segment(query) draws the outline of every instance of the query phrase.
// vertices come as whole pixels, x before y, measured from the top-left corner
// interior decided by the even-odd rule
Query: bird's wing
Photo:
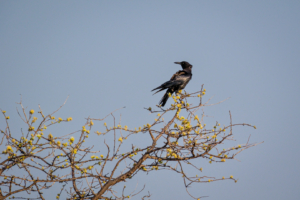
[[[159,89],[156,93],[153,94],[153,95],[165,89],[173,86],[177,86],[183,84],[184,82],[183,78],[182,80],[182,75],[184,75],[188,74],[187,72],[183,70],[180,70],[174,74],[169,81],[168,81],[164,83],[158,87],[153,89],[152,91]]]
[[[183,82],[183,80],[171,80],[169,81],[168,81],[164,83],[160,86],[152,90],[153,91],[159,89],[158,91],[153,94],[153,95],[156,94],[156,93],[168,88],[169,88],[173,86],[177,86],[182,84]]]
[[[177,77],[181,75],[187,74],[186,73],[186,72],[182,70],[180,70],[174,74],[171,78],[170,80],[175,80],[176,78]]]

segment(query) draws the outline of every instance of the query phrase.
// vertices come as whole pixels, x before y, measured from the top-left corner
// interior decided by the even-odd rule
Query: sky
[[[219,177],[232,175],[238,179],[237,183],[226,181],[193,185],[190,190],[193,195],[210,196],[204,199],[298,199],[300,194],[299,185],[300,174],[298,170],[300,166],[298,142],[300,138],[298,127],[299,120],[300,62],[300,1],[260,0],[247,1],[241,0],[219,1],[79,1],[7,1],[1,0],[0,5],[0,108],[7,111],[11,118],[10,123],[15,134],[20,134],[21,128],[25,126],[18,116],[16,109],[21,98],[25,108],[38,110],[39,104],[45,113],[52,113],[69,97],[65,106],[58,112],[57,117],[67,118],[71,116],[73,121],[55,130],[56,134],[65,134],[81,128],[87,117],[102,118],[118,108],[125,107],[115,113],[129,127],[137,127],[147,123],[155,117],[147,112],[144,107],[156,107],[163,93],[152,95],[151,90],[169,79],[181,67],[175,61],[187,61],[193,65],[193,78],[184,90],[188,92],[200,91],[202,83],[207,91],[203,99],[215,103],[230,98],[224,102],[204,109],[208,125],[218,121],[222,124],[229,124],[229,110],[231,111],[234,123],[247,123],[256,125],[257,129],[242,127],[233,129],[238,143],[246,143],[251,134],[250,142],[265,142],[240,154],[237,159],[220,164],[208,164],[206,160],[198,160],[207,175]],[[146,184],[146,191],[150,191],[152,199],[189,199],[180,175],[160,171],[156,174],[138,174],[128,185]],[[148,143],[146,139],[131,142],[142,145]],[[0,118],[0,127],[5,127],[5,120]],[[102,142],[100,137],[89,143]],[[112,118],[107,118],[106,122],[112,124]],[[97,128],[103,128],[101,121]]]

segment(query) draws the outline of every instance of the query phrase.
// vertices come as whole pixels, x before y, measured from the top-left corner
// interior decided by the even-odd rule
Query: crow
[[[175,62],[175,64],[180,64],[183,70],[180,70],[173,75],[170,80],[164,83],[158,87],[153,89],[152,91],[157,90],[153,95],[163,90],[167,89],[166,93],[164,95],[160,101],[159,104],[160,105],[163,107],[166,103],[169,97],[169,92],[171,95],[175,92],[176,93],[180,90],[184,89],[185,87],[191,79],[192,77],[192,65],[189,63],[185,61],[181,61],[183,62]]]

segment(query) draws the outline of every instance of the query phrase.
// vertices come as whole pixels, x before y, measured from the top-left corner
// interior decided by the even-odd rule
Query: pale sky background
[[[204,199],[264,200],[269,199],[299,199],[300,193],[299,128],[300,54],[300,1],[254,0],[206,1],[202,0],[196,1],[6,1],[0,0],[0,108],[7,111],[14,133],[20,135],[20,128],[24,127],[15,110],[22,94],[24,106],[37,110],[39,103],[46,114],[56,110],[70,94],[66,106],[55,116],[64,118],[73,117],[73,121],[56,129],[56,134],[61,135],[80,129],[86,117],[102,118],[117,108],[127,106],[116,113],[117,118],[122,113],[122,123],[130,128],[142,126],[155,118],[142,108],[157,105],[163,93],[152,96],[151,90],[170,78],[181,67],[172,62],[185,60],[193,64],[193,78],[186,88],[187,92],[199,91],[202,83],[207,90],[204,101],[212,97],[211,103],[215,103],[227,98],[232,97],[223,103],[203,110],[210,116],[206,124],[213,124],[216,120],[223,124],[228,124],[229,120],[228,112],[230,109],[235,123],[249,123],[257,126],[256,130],[246,127],[233,129],[238,143],[246,143],[251,133],[251,142],[265,142],[258,146],[247,150],[237,156],[240,161],[232,160],[219,164],[208,164],[208,161],[199,159],[199,163],[204,169],[202,175],[219,177],[232,175],[240,180],[236,183],[229,181],[195,184],[189,189],[194,196],[210,196]],[[146,183],[145,195],[150,190],[151,199],[191,199],[186,192],[180,175],[163,171],[147,174],[141,173],[125,184],[134,186],[138,183],[140,188]],[[48,195],[47,199],[53,199],[60,188],[58,184]],[[97,136],[92,142],[103,143],[102,138]],[[0,127],[6,126],[4,119],[0,118]],[[93,130],[101,130],[103,122]],[[131,142],[144,144],[144,140]],[[111,117],[105,121],[112,124]],[[0,151],[6,146],[2,145]]]

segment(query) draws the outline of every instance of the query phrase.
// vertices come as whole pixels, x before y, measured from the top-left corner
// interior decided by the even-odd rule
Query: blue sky
[[[225,103],[205,108],[205,113],[209,116],[207,124],[213,124],[216,120],[228,125],[230,109],[235,123],[246,122],[257,126],[256,130],[245,127],[234,129],[238,143],[245,143],[251,133],[251,142],[265,142],[238,155],[239,161],[229,161],[225,163],[208,165],[206,161],[198,161],[205,163],[204,172],[214,176],[233,175],[239,179],[238,183],[222,181],[214,183],[193,185],[190,192],[213,199],[298,199],[300,194],[299,183],[300,174],[298,170],[300,166],[298,142],[300,138],[298,128],[299,119],[300,28],[300,1],[196,1],[0,1],[0,94],[0,108],[7,111],[11,118],[11,124],[17,135],[23,125],[18,117],[16,107],[22,94],[23,104],[29,108],[37,110],[39,103],[47,114],[59,107],[69,95],[67,103],[58,115],[64,118],[72,116],[74,120],[56,130],[58,135],[80,129],[86,117],[102,118],[115,109],[126,106],[115,115],[122,115],[122,122],[130,127],[137,127],[147,123],[154,118],[142,108],[156,105],[163,94],[159,93],[153,96],[151,90],[170,78],[180,67],[173,62],[185,60],[193,64],[193,78],[186,88],[187,93],[198,91],[203,83],[207,91],[205,97],[207,101],[212,96],[212,104],[230,97]],[[155,175],[139,175],[129,184],[146,183],[146,190],[152,193],[152,199],[188,199],[189,197],[179,176],[164,171]],[[3,118],[0,122],[1,127],[5,126]],[[142,146],[147,141],[140,141]]]

